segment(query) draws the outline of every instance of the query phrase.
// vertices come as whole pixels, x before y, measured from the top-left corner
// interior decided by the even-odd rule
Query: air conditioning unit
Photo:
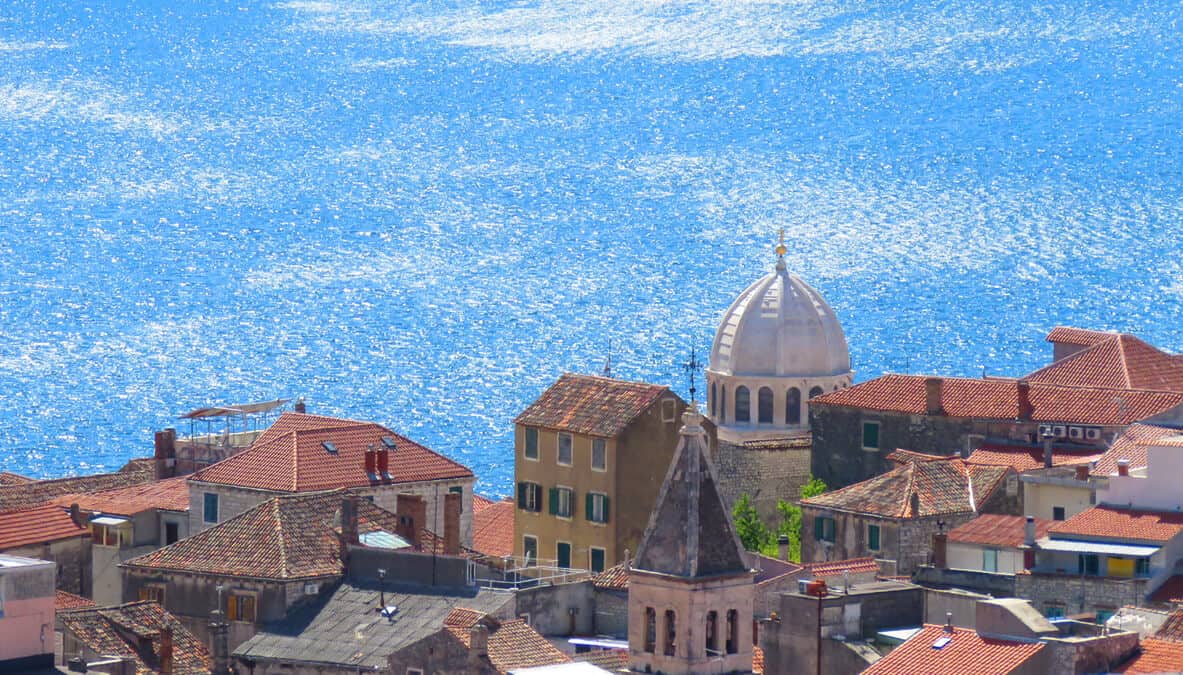
[[[810,579],[798,579],[798,592],[801,594],[807,594],[808,586]]]
[[[1100,440],[1101,436],[1101,428],[1085,428],[1085,437],[1087,440],[1094,441]]]
[[[1080,440],[1084,438],[1084,428],[1077,426],[1072,426],[1068,428],[1069,434],[1069,438],[1073,440]]]
[[[1054,434],[1052,425],[1042,424],[1039,427],[1039,436],[1041,437],[1048,434]]]
[[[1066,437],[1067,433],[1066,426],[1064,425],[1054,425],[1052,428],[1054,436],[1058,438],[1062,438]]]
[[[314,595],[318,594],[319,590],[319,584],[315,583],[305,583],[303,589],[304,595]]]

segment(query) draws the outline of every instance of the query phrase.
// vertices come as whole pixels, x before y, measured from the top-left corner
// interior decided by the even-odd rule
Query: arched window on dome
[[[710,386],[709,395],[709,403],[710,417],[715,418],[716,403],[717,401],[716,384],[712,382]]]
[[[786,407],[785,416],[786,424],[795,425],[801,423],[801,393],[799,389],[794,387],[788,390],[786,398]]]
[[[750,422],[750,392],[746,386],[738,386],[735,391],[735,422]]]
[[[811,399],[824,393],[824,389],[820,386],[816,386],[811,388],[809,392],[809,398]]]
[[[726,386],[721,386],[719,390],[720,395],[719,408],[719,423],[725,423],[726,421],[727,402],[726,395]]]
[[[761,387],[758,391],[758,422],[761,424],[773,424],[773,393],[771,389],[767,387]]]

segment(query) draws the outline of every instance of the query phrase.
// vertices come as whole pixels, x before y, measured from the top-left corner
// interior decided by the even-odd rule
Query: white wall
[[[1183,448],[1151,446],[1147,448],[1147,466],[1143,476],[1120,476],[1113,474],[1109,477],[1108,488],[1099,490],[1097,497],[1098,503],[1152,510],[1172,511],[1183,507],[1183,491],[1179,491],[1179,477],[1183,475]]]
[[[947,555],[946,562],[947,568],[978,571],[986,571],[983,566],[985,548],[996,548],[973,544],[949,542],[947,546]],[[1012,548],[997,548],[997,573],[1004,574],[1015,574],[1023,569],[1023,555],[1021,550]]]

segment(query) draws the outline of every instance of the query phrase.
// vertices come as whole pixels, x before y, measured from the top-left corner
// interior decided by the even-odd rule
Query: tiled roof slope
[[[1148,598],[1151,602],[1168,603],[1174,603],[1183,602],[1183,575],[1173,575],[1164,581]]]
[[[890,518],[911,518],[944,514],[974,512],[993,492],[1009,471],[1006,467],[972,465],[955,456],[935,461],[916,461],[905,463],[883,474],[849,486],[801,501],[802,505],[875,515]],[[918,498],[919,512],[913,510],[913,494]],[[970,488],[971,478],[973,487],[971,500]]]
[[[949,531],[946,539],[950,542],[1016,548],[1022,546],[1025,538],[1026,520],[1024,516],[984,514]],[[1035,535],[1036,539],[1046,536],[1049,528],[1054,521],[1036,518],[1035,523]]]
[[[954,627],[952,633],[946,633],[943,626],[925,625],[921,631],[865,670],[862,675],[963,675],[970,673],[977,675],[1003,675],[1013,672],[1033,658],[1045,647],[1043,643],[1021,642],[982,637],[974,630]],[[934,642],[940,637],[951,637],[950,642],[938,650],[933,647]]]
[[[173,544],[128,561],[124,566],[254,578],[295,580],[339,575],[344,572],[340,554],[340,507],[346,493],[340,490],[310,494],[284,495],[270,499],[235,517]],[[397,516],[363,499],[355,499],[360,534],[380,530],[393,533],[397,530]]]
[[[1111,339],[1121,334],[1110,331],[1101,331],[1063,326],[1056,326],[1045,338],[1047,342],[1068,344],[1088,347]]]
[[[1092,470],[1092,475],[1105,476],[1117,473],[1117,460],[1122,459],[1129,459],[1131,468],[1147,467],[1147,446],[1153,445],[1183,433],[1180,429],[1142,423],[1138,423],[1128,427],[1116,438],[1111,446],[1102,456]]]
[[[0,512],[0,551],[76,537],[89,536],[89,529],[75,524],[67,508],[50,504],[23,510]]]
[[[593,577],[592,581],[594,587],[603,589],[614,590],[628,590],[629,570],[625,563],[621,563],[608,568]]]
[[[268,490],[295,492],[326,490],[344,487],[368,487],[373,485],[471,477],[471,470],[376,423],[357,422],[286,412],[250,448],[191,475],[189,480]],[[365,454],[367,447],[385,449],[383,438],[392,438],[397,446],[389,454],[390,481],[370,479],[365,470]],[[325,442],[331,443],[336,451],[326,449]]]
[[[1138,654],[1117,668],[1114,672],[1131,674],[1140,673],[1176,673],[1183,672],[1183,644],[1176,642],[1150,638],[1145,638],[1140,641]]]
[[[0,486],[19,485],[35,482],[35,479],[11,472],[5,471],[0,473]]]
[[[687,411],[684,415],[678,444],[638,548],[633,569],[686,578],[695,578],[748,573],[745,553],[736,533],[729,510],[719,492],[714,468],[709,455],[699,413]]]
[[[1050,535],[1067,535],[1063,538],[1081,537],[1162,543],[1167,542],[1183,531],[1183,513],[1148,511],[1118,508],[1110,506],[1095,506],[1064,521],[1054,523],[1049,529]]]
[[[157,481],[151,481],[131,486],[100,491],[90,494],[65,495],[54,499],[52,503],[66,507],[76,502],[82,510],[122,516],[131,516],[154,509],[177,511],[189,511],[189,493],[186,475]]]
[[[1065,386],[1032,382],[1028,384],[1033,421],[1109,425],[1129,424],[1169,410],[1183,403],[1183,393],[1139,390]],[[1012,420],[1019,416],[1019,381],[1007,379],[942,378],[941,405],[946,417]],[[829,405],[921,415],[927,411],[925,376],[892,374],[811,399],[809,405]]]
[[[0,511],[26,509],[47,503],[57,497],[68,494],[84,493],[138,484],[153,480],[155,475],[150,471],[132,471],[37,481],[23,484],[0,486]]]
[[[489,503],[478,506],[478,497],[474,495],[473,520],[473,549],[480,553],[495,557],[509,556],[513,554],[514,546],[514,504],[511,499],[494,502],[480,498]]]
[[[665,393],[670,393],[668,387],[644,383],[630,382],[609,378],[565,373],[515,419],[515,424],[610,438],[615,437]]]
[[[878,573],[880,568],[878,564],[873,557],[864,557],[844,560],[802,564],[806,571],[812,578],[825,578],[843,575],[845,573],[855,574]]]
[[[55,610],[59,611],[90,608],[98,606],[92,600],[61,590],[57,590],[55,594]]]
[[[1183,392],[1183,358],[1165,353],[1134,336],[1126,334],[1108,334],[1106,338],[1095,341],[1087,348],[1059,360],[1027,376],[1028,381],[1075,386],[1098,387],[1124,389],[1139,389]]]
[[[173,667],[171,672],[177,675],[210,673],[211,662],[208,650],[183,624],[153,601],[141,601],[113,607],[58,612],[57,617],[67,631],[73,634],[90,649],[99,654],[129,657],[134,661],[137,675],[160,673],[160,632],[163,627],[171,628],[173,635]]]
[[[1167,619],[1160,626],[1153,636],[1158,639],[1183,643],[1183,609],[1176,609],[1168,614]]]
[[[966,460],[969,464],[1010,467],[1019,472],[1044,468],[1043,449],[1039,447],[1010,445],[984,444],[975,449]],[[1101,458],[1102,454],[1090,449],[1075,451],[1053,448],[1052,456],[1053,466],[1072,466],[1082,464],[1088,464]]]
[[[482,619],[489,630],[487,646],[489,660],[499,673],[506,673],[511,670],[570,662],[570,658],[565,655],[521,619],[515,619],[502,622],[473,610],[457,608],[444,621],[445,628],[468,650],[470,643],[470,628]]]

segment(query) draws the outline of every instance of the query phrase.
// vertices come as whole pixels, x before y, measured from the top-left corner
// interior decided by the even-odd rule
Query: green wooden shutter
[[[524,482],[519,482],[517,488],[517,505],[519,509],[525,509],[526,506],[528,483]]]
[[[593,494],[590,492],[585,495],[585,516],[587,520],[592,520],[594,507],[593,504]]]
[[[558,503],[559,501],[558,488],[553,487],[548,490],[549,506],[549,515],[558,515]]]
[[[877,551],[880,547],[880,530],[878,525],[868,525],[868,549]]]
[[[824,520],[821,516],[814,517],[814,536],[816,541],[822,541],[824,537]]]
[[[575,518],[577,514],[577,491],[571,489],[569,502],[571,511],[569,515],[571,518]]]
[[[540,513],[542,509],[542,486],[538,484],[532,484],[531,486],[534,491],[534,495],[535,511]]]
[[[610,521],[609,497],[606,495],[602,495],[603,505],[603,518],[601,522],[606,523]]]

